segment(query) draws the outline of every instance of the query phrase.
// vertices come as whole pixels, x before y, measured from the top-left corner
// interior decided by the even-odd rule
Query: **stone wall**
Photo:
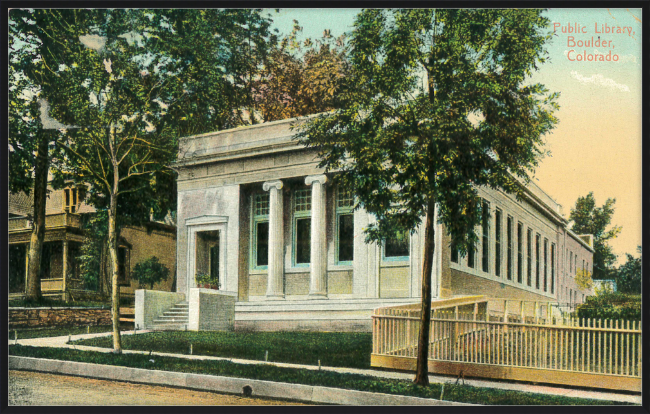
[[[198,331],[201,330],[213,331],[220,330],[232,330],[234,326],[235,312],[236,293],[200,288],[191,288],[189,295],[189,321],[188,330]]]
[[[111,325],[111,309],[83,308],[9,308],[9,329],[37,328],[44,327],[75,326],[100,325]]]

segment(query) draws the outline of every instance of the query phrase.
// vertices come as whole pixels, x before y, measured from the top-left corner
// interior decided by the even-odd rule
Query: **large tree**
[[[44,15],[56,23],[44,30],[53,43],[41,57],[47,70],[53,73],[42,86],[42,93],[49,103],[54,118],[74,127],[68,130],[66,138],[56,142],[66,155],[56,175],[61,179],[70,179],[89,186],[88,202],[108,212],[108,248],[111,266],[113,337],[114,352],[121,353],[117,246],[120,229],[125,223],[161,217],[174,205],[173,172],[168,166],[176,157],[178,136],[236,126],[242,123],[238,112],[251,102],[251,92],[245,90],[255,66],[245,62],[240,53],[245,40],[248,51],[263,53],[267,44],[269,22],[255,10],[124,10],[95,9],[91,10],[26,10],[25,26],[38,25]]]
[[[573,222],[571,230],[578,234],[593,234],[594,242],[593,269],[592,279],[607,279],[611,277],[614,270],[613,266],[617,258],[608,242],[617,237],[622,228],[619,226],[614,226],[609,229],[606,228],[611,224],[611,219],[615,211],[614,205],[616,200],[609,197],[601,207],[596,207],[596,202],[592,191],[583,197],[579,197],[576,202],[575,207],[571,209],[569,218]]]
[[[434,249],[434,217],[444,225],[454,244],[464,253],[478,241],[474,230],[481,220],[481,205],[477,187],[486,186],[521,195],[521,180],[525,181],[543,152],[542,136],[555,127],[556,94],[550,94],[542,85],[529,82],[528,78],[546,58],[545,44],[553,35],[546,29],[549,23],[540,10],[462,10],[388,10],[373,9],[362,11],[356,18],[351,39],[351,70],[349,88],[343,92],[341,109],[318,116],[304,126],[299,135],[306,145],[317,148],[327,171],[339,171],[338,180],[354,187],[359,206],[377,217],[377,223],[366,229],[367,241],[381,242],[398,231],[412,232],[425,220],[424,260],[422,278],[422,305],[415,383],[428,385],[427,359],[431,304],[431,277]]]
[[[347,52],[345,35],[335,38],[331,35],[329,30],[325,30],[321,39],[313,41],[309,38],[299,43],[297,36],[303,29],[295,19],[291,33],[274,42],[262,63],[260,73],[253,83],[253,95],[256,119],[265,122],[302,116],[331,110],[339,106],[338,97],[345,84],[349,67],[346,54]]]
[[[22,192],[33,199],[33,213],[29,215],[33,223],[28,254],[28,266],[26,278],[25,294],[26,300],[37,300],[41,297],[40,280],[40,265],[45,233],[45,217],[47,193],[48,173],[52,159],[55,155],[52,147],[53,143],[60,135],[52,121],[48,119],[45,102],[40,99],[41,85],[53,73],[45,71],[44,61],[41,57],[51,40],[41,30],[24,30],[26,15],[19,10],[15,10],[10,14],[9,25],[9,108],[8,114],[9,138],[9,190],[14,193]]]

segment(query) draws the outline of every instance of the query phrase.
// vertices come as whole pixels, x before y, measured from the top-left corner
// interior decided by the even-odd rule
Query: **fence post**
[[[525,323],[525,303],[522,299],[521,301],[520,304],[520,311],[521,319],[521,323]]]
[[[540,302],[536,301],[534,303],[534,323],[537,324],[538,324],[539,310],[539,303]]]
[[[507,305],[508,301],[506,298],[503,302],[503,317],[502,321],[505,322],[507,319],[507,313],[508,307]]]
[[[459,332],[458,325],[459,315],[458,310],[458,306],[454,306],[454,318],[452,336],[452,352],[453,360],[456,360],[458,355],[458,330]]]

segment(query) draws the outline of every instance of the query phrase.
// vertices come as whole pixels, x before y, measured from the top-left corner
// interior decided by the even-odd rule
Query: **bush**
[[[152,290],[154,285],[154,284],[168,279],[169,273],[169,269],[161,263],[157,257],[153,256],[152,257],[139,263],[135,266],[132,274],[133,278],[139,282],[141,288],[146,285],[149,285]]]
[[[602,291],[599,295],[587,297],[586,302],[578,307],[576,312],[579,318],[614,319],[620,319],[641,321],[641,295],[627,294],[628,293]]]

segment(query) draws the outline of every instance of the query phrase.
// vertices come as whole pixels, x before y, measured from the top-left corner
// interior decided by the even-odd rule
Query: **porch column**
[[[327,294],[327,267],[326,232],[326,203],[324,186],[327,180],[326,175],[306,176],[305,184],[312,186],[311,215],[310,264],[310,284],[309,295],[313,298],[326,298]]]
[[[62,290],[63,292],[62,297],[65,301],[67,298],[66,286],[68,269],[68,247],[69,243],[67,240],[63,240],[62,245],[63,254],[62,275]]]
[[[284,271],[283,248],[284,244],[283,235],[284,231],[283,220],[283,197],[282,192],[283,184],[281,180],[266,182],[263,185],[263,191],[269,191],[270,206],[269,217],[269,234],[268,257],[267,290],[266,295],[268,300],[276,300],[284,298],[284,285],[283,281]]]
[[[25,263],[24,284],[24,292],[22,293],[26,293],[27,284],[27,280],[29,268],[29,250],[30,252],[31,243],[27,243],[25,249]]]

